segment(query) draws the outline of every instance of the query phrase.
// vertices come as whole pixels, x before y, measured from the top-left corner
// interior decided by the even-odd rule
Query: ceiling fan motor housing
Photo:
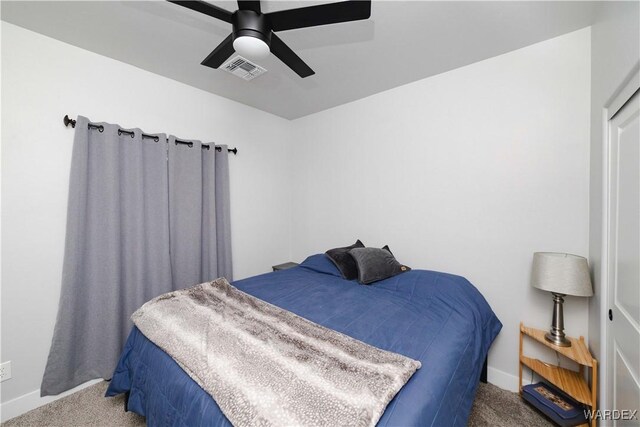
[[[258,13],[251,10],[238,10],[232,15],[233,35],[233,39],[244,36],[258,38],[270,46],[271,42],[271,31],[269,27],[267,17],[263,14]]]

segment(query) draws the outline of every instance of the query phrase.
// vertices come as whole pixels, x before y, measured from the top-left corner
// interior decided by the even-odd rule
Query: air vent
[[[248,81],[253,79],[265,73],[267,70],[260,66],[251,62],[239,55],[234,57],[223,65],[222,68],[226,71],[236,76]]]

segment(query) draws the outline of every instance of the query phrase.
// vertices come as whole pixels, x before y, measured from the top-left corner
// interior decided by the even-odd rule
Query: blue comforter
[[[399,353],[420,361],[422,366],[389,404],[378,426],[466,426],[483,363],[490,346],[502,326],[484,298],[470,282],[459,276],[431,271],[413,270],[368,286],[344,280],[331,262],[322,254],[309,257],[299,267],[240,280],[233,283],[238,289],[325,326],[380,348]],[[107,397],[129,391],[128,410],[146,416],[149,426],[230,426],[215,401],[192,380],[166,353],[156,346],[134,327],[128,339],[107,392]]]

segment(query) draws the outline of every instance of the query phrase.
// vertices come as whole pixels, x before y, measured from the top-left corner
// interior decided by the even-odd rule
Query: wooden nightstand
[[[596,410],[597,384],[597,361],[589,351],[583,337],[579,339],[568,337],[572,345],[568,347],[559,347],[547,341],[544,336],[547,331],[526,327],[521,321],[520,326],[519,353],[519,390],[522,394],[522,365],[526,366],[534,372],[579,402],[591,407],[594,414]],[[529,337],[579,364],[579,371],[575,371],[550,364],[523,355],[523,336]],[[592,368],[592,383],[590,389],[584,377],[584,367]],[[596,420],[594,416],[591,421],[591,426],[596,427]]]
[[[272,267],[273,271],[279,271],[286,270],[297,266],[300,264],[293,262],[287,262],[285,263],[273,266]]]

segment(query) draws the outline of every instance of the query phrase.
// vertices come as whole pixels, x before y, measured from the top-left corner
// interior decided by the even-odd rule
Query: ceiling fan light
[[[240,55],[250,59],[257,60],[266,58],[270,52],[269,46],[262,40],[258,38],[250,36],[239,36],[233,42],[233,47]]]

